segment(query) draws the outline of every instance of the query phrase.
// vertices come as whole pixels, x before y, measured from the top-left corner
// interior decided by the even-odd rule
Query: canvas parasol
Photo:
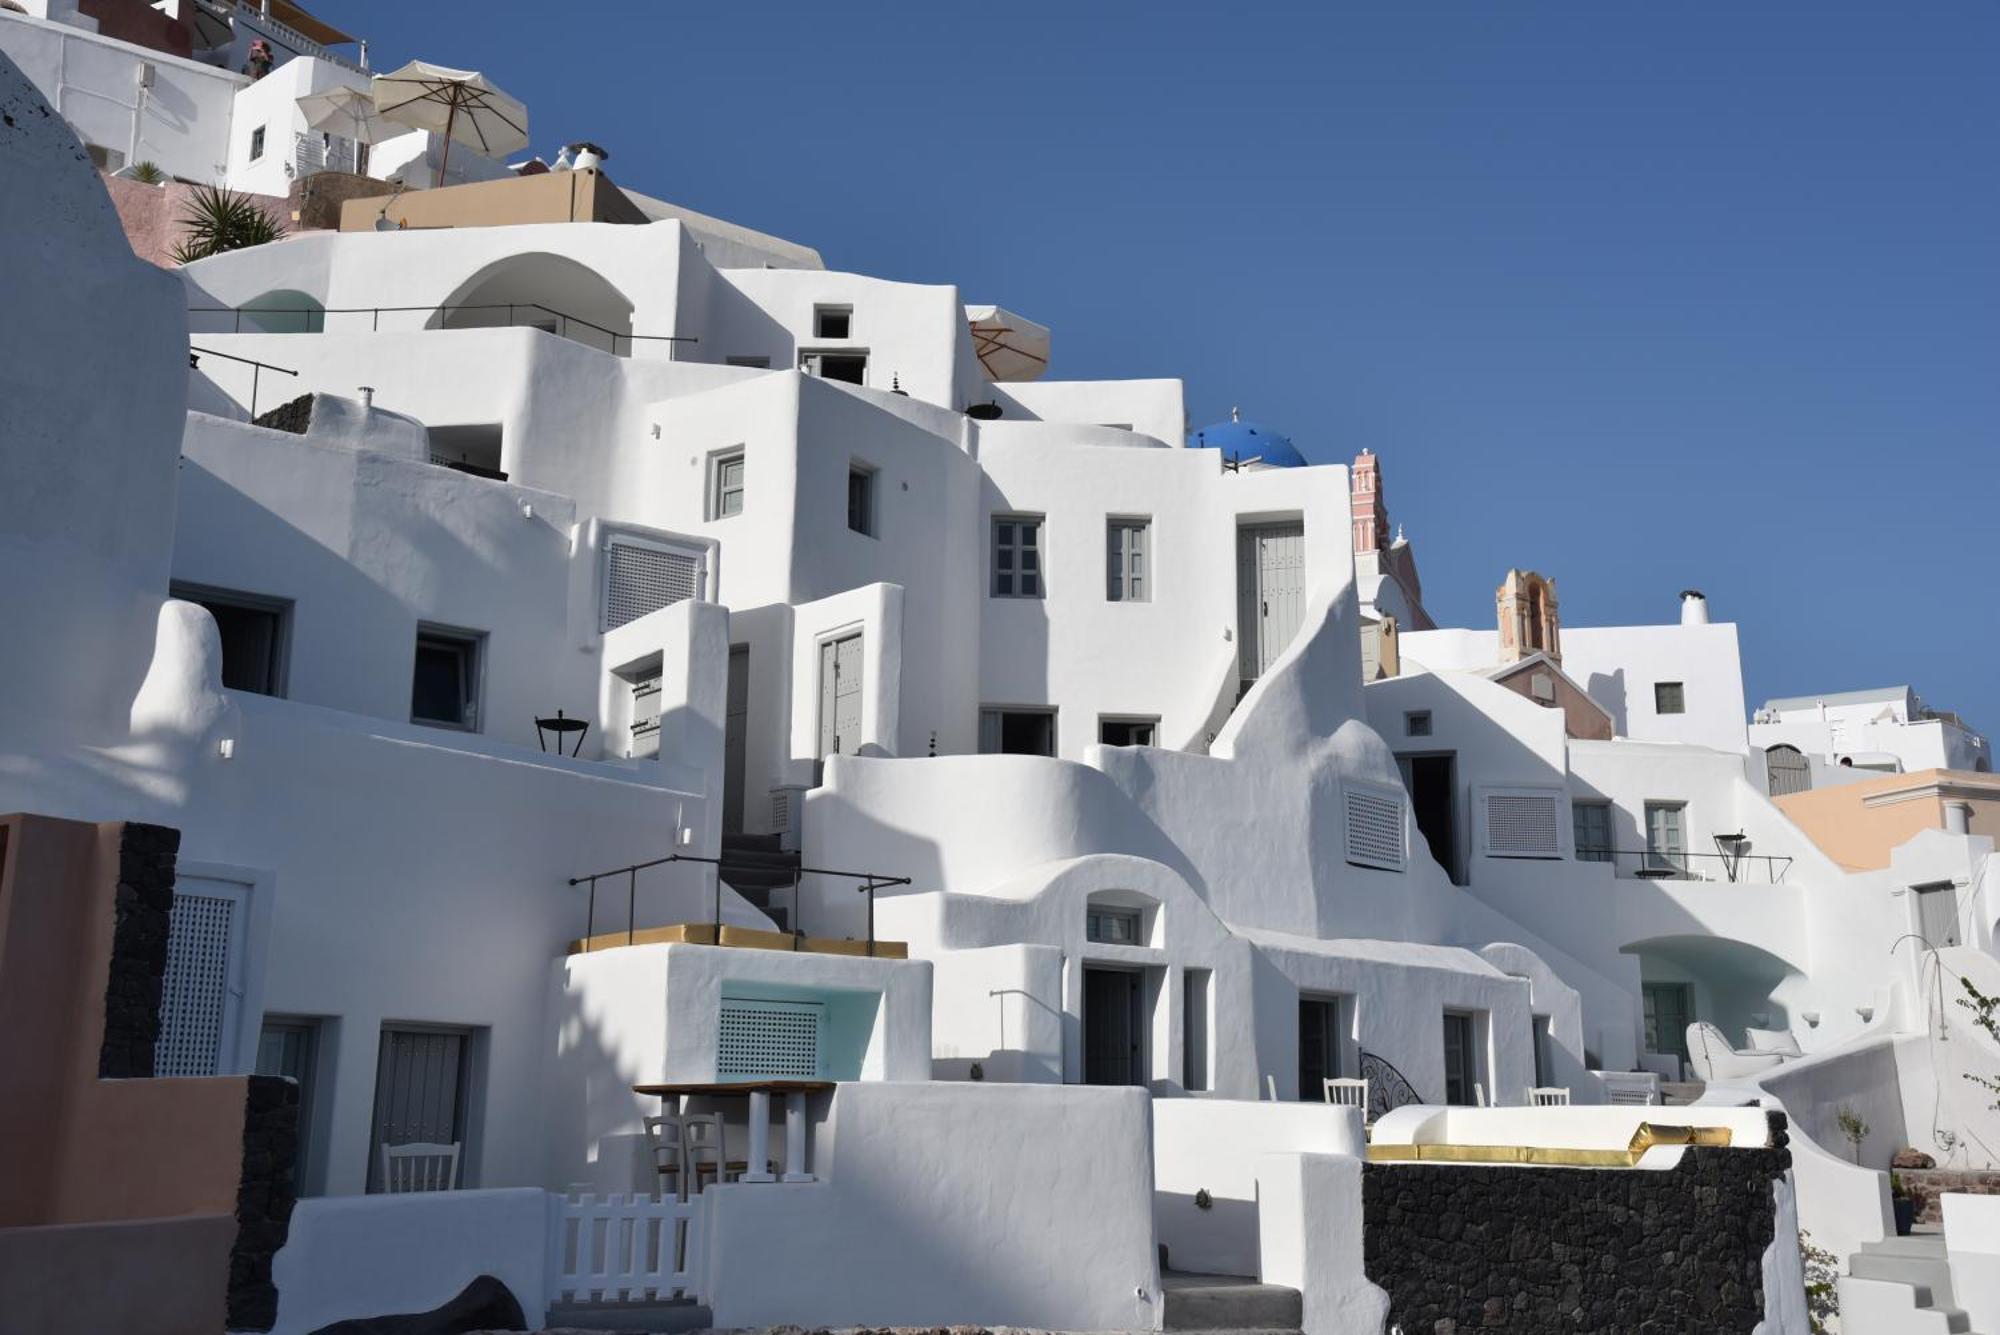
[[[463,142],[486,156],[499,158],[528,144],[528,116],[525,106],[494,85],[479,72],[458,70],[416,60],[391,73],[373,78],[373,104],[384,119],[412,128],[441,133],[445,141],[437,178],[442,185],[451,141]]]
[[[341,136],[351,140],[358,146],[370,145],[397,132],[378,112],[369,91],[347,86],[338,86],[298,98],[296,102],[309,130]],[[355,171],[364,171],[364,160],[357,147]]]

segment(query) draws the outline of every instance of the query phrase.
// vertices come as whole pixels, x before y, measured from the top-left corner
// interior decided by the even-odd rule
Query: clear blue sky
[[[1392,518],[1406,525],[1440,623],[1489,626],[1493,588],[1510,564],[1555,576],[1566,622],[1587,625],[1671,620],[1688,584],[1741,629],[1748,699],[1905,682],[2000,735],[2000,599],[1994,587],[2000,432],[2000,7],[1991,0],[1714,2],[1378,0],[1370,4],[932,3],[482,5],[318,0],[314,10],[369,37],[377,69],[414,57],[482,69],[529,104],[538,152],[581,137],[605,144],[620,183],[818,247],[830,266],[912,281],[958,283],[969,301],[1002,303],[1054,328],[1054,377],[1182,376],[1195,426],[1243,411],[1288,433],[1314,461],[1344,461],[1365,445],[1383,457]]]

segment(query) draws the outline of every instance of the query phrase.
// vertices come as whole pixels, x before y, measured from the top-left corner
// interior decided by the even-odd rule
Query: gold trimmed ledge
[[[1733,1142],[1730,1128],[1663,1125],[1641,1122],[1626,1149],[1603,1149],[1427,1143],[1423,1144],[1370,1144],[1366,1153],[1369,1163],[1426,1162],[1628,1168],[1635,1166],[1647,1150],[1659,1146],[1729,1147]]]
[[[705,945],[795,953],[808,953],[891,959],[908,959],[907,942],[875,941],[872,951],[868,942],[846,939],[794,937],[789,934],[724,924],[719,933],[714,923],[685,923],[638,930],[600,934],[569,942],[566,953],[574,955],[638,945],[667,944]]]

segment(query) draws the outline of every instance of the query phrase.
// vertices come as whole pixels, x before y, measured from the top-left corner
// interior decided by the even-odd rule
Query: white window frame
[[[988,590],[990,598],[1043,599],[1047,596],[1047,571],[1046,546],[1044,542],[1045,515],[1030,513],[995,513],[989,522],[989,569]],[[1021,592],[1023,556],[1031,550],[1035,556],[1034,576],[1036,587],[1033,592]],[[1000,536],[1002,524],[1014,526],[1015,532],[1012,542],[1003,544]],[[1004,550],[1013,558],[1004,573],[1000,565],[1000,556]],[[1033,544],[1022,541],[1024,532],[1031,529],[1034,535]],[[1002,592],[1000,585],[1003,573],[1009,582],[1007,590]]]
[[[848,470],[847,519],[848,531],[872,538],[879,537],[878,520],[879,491],[878,487],[879,469],[859,459],[852,459]],[[857,478],[861,479],[864,485],[862,522],[859,527],[855,524],[854,485]]]
[[[1406,710],[1404,714],[1405,732],[1406,737],[1420,737],[1427,738],[1434,735],[1434,724],[1433,711],[1428,709]]]
[[[1142,725],[1149,727],[1152,731],[1152,740],[1144,743],[1124,743],[1115,745],[1132,745],[1159,746],[1160,726],[1160,716],[1128,714],[1101,714],[1098,719],[1099,727],[1098,745],[1114,745],[1103,740],[1104,729],[1107,724]]]
[[[488,653],[488,632],[430,622],[419,622],[413,644],[413,677],[415,669],[415,654],[425,640],[448,641],[463,646],[470,659],[466,672],[464,707],[460,721],[420,718],[415,715],[413,699],[410,722],[414,725],[474,733],[482,731],[482,708],[484,693],[484,675]]]
[[[1106,599],[1111,602],[1150,603],[1154,576],[1151,535],[1152,521],[1150,517],[1113,515],[1107,518],[1106,530],[1107,542]]]
[[[1051,706],[1015,706],[986,704],[981,706],[979,714],[979,754],[1035,754],[1031,753],[1008,753],[997,748],[987,751],[984,744],[988,733],[987,720],[993,719],[992,733],[996,744],[1004,733],[1005,715],[1032,715],[1046,717],[1049,721],[1050,750],[1045,754],[1049,759],[1059,756],[1059,710]]]
[[[1525,785],[1480,785],[1475,788],[1475,812],[1478,823],[1481,853],[1485,857],[1538,860],[1555,860],[1565,857],[1564,823],[1562,819],[1567,791],[1559,786]],[[1544,800],[1548,803],[1553,831],[1553,846],[1546,851],[1527,851],[1499,848],[1493,844],[1490,826],[1489,800],[1494,797],[1520,797]]]
[[[267,125],[261,125],[252,129],[248,140],[246,161],[252,163],[262,160],[267,144]]]
[[[1143,909],[1125,905],[1089,904],[1086,913],[1086,941],[1091,944],[1130,947],[1146,946],[1146,915]],[[1099,924],[1112,922],[1129,925],[1130,936],[1122,939],[1105,933]]]
[[[708,501],[706,518],[710,523],[739,516],[747,506],[747,451],[740,445],[710,453],[708,460]],[[737,465],[741,471],[733,487],[726,485],[723,471],[731,464]],[[731,510],[726,507],[731,496],[735,498],[736,509]]]
[[[268,673],[271,687],[268,691],[251,691],[274,698],[286,698],[295,601],[291,599],[187,581],[171,580],[169,590],[169,598],[205,606],[212,604],[243,611],[276,615],[277,622]]]
[[[815,303],[813,310],[813,339],[818,342],[841,342],[854,338],[854,306],[850,303]],[[832,334],[824,331],[823,322],[827,315],[844,316],[847,322],[847,332],[843,334]]]
[[[1585,862],[1615,864],[1616,856],[1616,837],[1615,806],[1611,801],[1599,799],[1580,799],[1572,797],[1571,802],[1572,812],[1571,831],[1572,853],[1576,860]],[[1576,841],[1577,812],[1585,809],[1594,809],[1603,813],[1605,842],[1601,848],[1584,845]]]
[[[1673,879],[1690,879],[1692,875],[1687,855],[1689,838],[1688,817],[1689,804],[1682,799],[1645,800],[1642,809],[1643,832],[1645,843],[1643,869],[1650,873],[1666,872]],[[1657,848],[1654,837],[1654,812],[1668,810],[1678,812],[1679,848]]]
[[[1678,681],[1657,681],[1653,684],[1654,704],[1654,713],[1661,717],[1685,715],[1687,711],[1686,704],[1686,682]],[[1677,694],[1676,708],[1668,709],[1661,707],[1661,691],[1670,689]]]

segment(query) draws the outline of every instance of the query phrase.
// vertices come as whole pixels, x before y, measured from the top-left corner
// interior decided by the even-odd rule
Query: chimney
[[[1970,833],[1970,820],[1972,812],[1970,803],[1963,801],[1949,801],[1944,804],[1945,829],[1949,834],[1966,835]]]
[[[375,390],[373,386],[362,385],[358,387],[364,412],[371,410]]]
[[[1687,589],[1680,592],[1681,606],[1680,622],[1683,626],[1702,625],[1709,624],[1709,616],[1706,598],[1700,590]]]

